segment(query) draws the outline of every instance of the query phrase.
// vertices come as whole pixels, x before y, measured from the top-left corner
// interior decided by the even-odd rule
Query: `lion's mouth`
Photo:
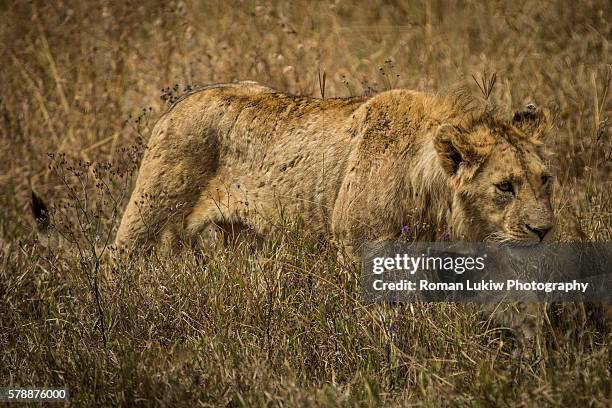
[[[495,232],[487,236],[484,240],[485,242],[495,244],[503,244],[512,246],[529,247],[533,247],[538,246],[544,243],[544,242],[537,238],[531,236],[517,235],[510,234],[500,231],[499,232]]]

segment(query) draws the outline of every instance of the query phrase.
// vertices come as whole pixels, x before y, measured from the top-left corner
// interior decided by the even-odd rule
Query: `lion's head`
[[[463,128],[444,123],[437,129],[434,141],[437,154],[444,171],[448,174],[453,195],[452,201],[451,226],[458,238],[467,240],[505,242],[539,242],[550,237],[554,223],[552,205],[553,183],[554,179],[546,160],[542,140],[549,128],[548,114],[531,104],[523,111],[517,112],[511,121],[501,121],[488,117],[474,121]]]

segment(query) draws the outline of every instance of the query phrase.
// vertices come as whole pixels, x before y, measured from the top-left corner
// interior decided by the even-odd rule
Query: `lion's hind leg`
[[[139,180],[125,211],[118,230],[115,243],[118,248],[130,251],[136,250],[144,252],[148,252],[155,244],[161,244],[166,250],[175,247],[177,232],[184,216],[184,209],[180,207],[189,205],[179,198],[181,192],[160,190],[146,181],[141,184]]]
[[[176,249],[181,231],[184,229],[186,217],[191,211],[198,199],[202,184],[206,185],[207,174],[203,172],[195,173],[183,162],[172,162],[162,157],[143,161],[137,180],[136,185],[121,221],[116,237],[115,243],[118,248],[131,252],[135,250],[142,252],[148,252],[154,245],[161,244],[161,248],[165,253]]]

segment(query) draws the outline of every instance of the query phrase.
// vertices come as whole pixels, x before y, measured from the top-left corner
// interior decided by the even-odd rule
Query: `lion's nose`
[[[547,234],[552,228],[552,226],[544,226],[532,227],[531,225],[527,224],[526,223],[526,228],[531,232],[535,234],[539,237],[540,241],[543,241],[544,238]]]

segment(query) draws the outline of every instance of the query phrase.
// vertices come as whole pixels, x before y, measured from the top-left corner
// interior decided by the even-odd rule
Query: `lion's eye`
[[[496,185],[497,189],[503,192],[515,194],[514,189],[512,183],[508,181],[504,181]]]
[[[542,175],[541,178],[541,182],[543,186],[544,186],[548,185],[551,179],[551,176],[547,175]]]

